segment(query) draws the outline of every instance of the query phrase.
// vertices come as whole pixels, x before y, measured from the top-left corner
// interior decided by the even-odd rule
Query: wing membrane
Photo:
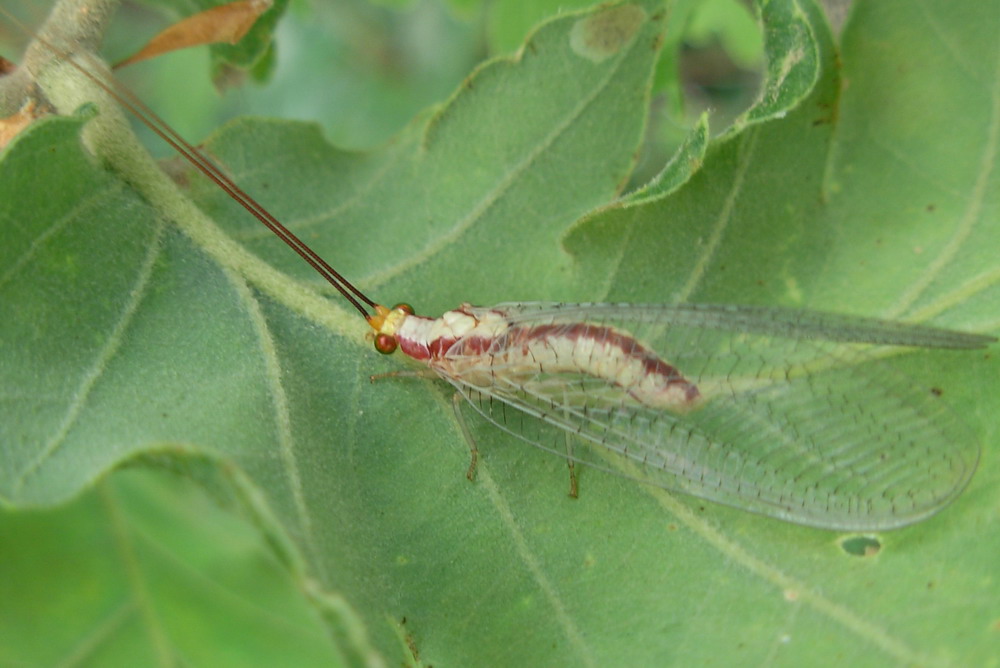
[[[504,312],[513,324],[597,324],[630,334],[697,385],[704,400],[693,410],[676,412],[651,408],[633,399],[625,389],[592,375],[519,365],[506,368],[491,366],[489,354],[462,361],[476,385],[458,377],[446,377],[485,418],[528,442],[565,456],[566,433],[577,436],[573,459],[621,474],[623,460],[639,465],[642,480],[662,487],[794,522],[828,528],[856,530],[886,529],[914,522],[939,510],[961,492],[976,467],[980,448],[966,428],[930,388],[921,387],[884,357],[888,345],[970,348],[987,344],[990,337],[847,316],[749,307],[519,304],[504,304],[492,309]],[[493,381],[483,386],[484,374]]]
[[[866,317],[815,311],[741,305],[713,304],[617,304],[597,303],[569,304],[550,302],[512,303],[500,304],[492,308],[505,312],[514,322],[581,321],[619,320],[732,331],[789,338],[902,346],[964,349],[981,348],[998,340],[993,336]]]

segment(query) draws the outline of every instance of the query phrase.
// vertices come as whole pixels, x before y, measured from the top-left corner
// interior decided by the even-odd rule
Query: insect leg
[[[569,472],[570,482],[570,487],[569,496],[574,499],[578,498],[578,481],[575,466],[575,461],[573,454],[572,436],[568,433],[565,434],[566,446],[566,459]]]
[[[470,448],[471,460],[466,476],[470,483],[474,481],[478,458],[478,450],[476,442],[470,431],[461,411],[461,407],[465,397],[458,392],[453,394],[452,404],[456,418],[465,439]]]
[[[576,473],[574,452],[573,449],[573,441],[574,437],[568,432],[563,432],[565,456],[569,472],[570,482],[569,497],[573,499],[578,498],[578,479]],[[564,406],[568,405],[568,400],[564,392],[563,403]]]

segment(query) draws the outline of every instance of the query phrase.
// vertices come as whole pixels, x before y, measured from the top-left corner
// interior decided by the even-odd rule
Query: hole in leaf
[[[878,553],[881,549],[881,542],[876,538],[869,536],[855,536],[841,540],[841,546],[844,551],[852,556],[865,557],[871,557]]]

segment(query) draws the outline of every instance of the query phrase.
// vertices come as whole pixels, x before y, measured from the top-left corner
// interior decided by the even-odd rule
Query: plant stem
[[[111,18],[119,4],[119,0],[57,0],[44,24],[34,31],[5,12],[6,20],[32,38],[24,54],[20,67],[9,76],[0,78],[0,117],[12,115],[24,107],[28,101],[34,101],[37,106],[43,107],[51,105],[47,95],[36,83],[53,64],[79,52],[95,53],[100,45]]]

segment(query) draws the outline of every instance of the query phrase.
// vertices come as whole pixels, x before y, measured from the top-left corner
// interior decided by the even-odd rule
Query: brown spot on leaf
[[[27,103],[21,110],[14,114],[0,120],[0,149],[4,148],[9,143],[39,116],[36,112],[36,106],[32,103]]]
[[[596,63],[603,61],[619,52],[630,43],[646,19],[646,13],[641,7],[634,5],[621,5],[583,18],[574,25],[570,33],[570,45],[575,53]]]
[[[16,70],[17,67],[15,63],[1,56],[0,57],[0,76],[4,76],[11,73]]]

